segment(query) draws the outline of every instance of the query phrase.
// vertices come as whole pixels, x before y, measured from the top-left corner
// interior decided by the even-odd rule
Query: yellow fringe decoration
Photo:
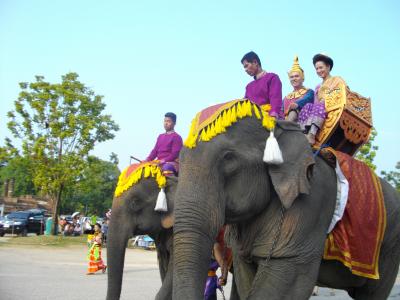
[[[157,163],[157,161],[153,161],[151,162],[147,162],[140,164],[127,178],[126,176],[127,170],[128,172],[129,167],[123,170],[119,177],[118,183],[114,195],[115,197],[119,197],[126,191],[141,180],[143,178],[147,178],[151,177],[155,179],[160,189],[161,188],[165,187],[166,183],[166,177],[162,173],[161,169]]]
[[[275,126],[275,118],[268,115],[271,108],[271,104],[264,105],[260,107],[246,99],[244,99],[231,101],[232,105],[227,107],[221,111],[202,127],[199,128],[199,121],[201,114],[201,112],[196,115],[192,122],[189,134],[184,144],[186,147],[191,149],[196,147],[199,141],[207,142],[219,134],[226,132],[226,129],[239,120],[247,117],[251,117],[254,115],[257,119],[262,120],[262,126],[271,131]]]

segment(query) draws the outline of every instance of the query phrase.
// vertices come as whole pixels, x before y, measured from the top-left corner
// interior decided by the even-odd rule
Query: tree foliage
[[[1,194],[5,193],[4,192],[4,184],[6,180],[14,179],[14,191],[13,196],[17,197],[23,195],[35,195],[36,193],[35,187],[33,183],[33,175],[31,165],[31,160],[27,157],[23,157],[18,155],[6,161],[8,162],[0,168],[0,172]]]
[[[49,195],[53,199],[54,205],[53,214],[55,222],[57,217],[60,199],[64,188],[73,183],[86,167],[86,157],[96,144],[113,138],[115,133],[119,128],[109,115],[103,114],[105,106],[100,95],[96,95],[93,91],[78,80],[78,73],[68,73],[62,77],[61,83],[50,83],[45,81],[43,76],[36,76],[36,81],[32,83],[20,83],[21,91],[18,98],[14,103],[14,110],[8,113],[9,120],[8,127],[15,138],[21,140],[23,156],[32,157],[33,181],[35,186],[41,193]]]
[[[377,132],[375,128],[372,128],[371,134],[368,142],[362,146],[356,156],[356,158],[366,163],[372,170],[376,170],[376,166],[373,162],[379,147],[376,145],[374,145],[374,141],[377,135]]]
[[[88,156],[88,164],[79,177],[75,185],[68,187],[64,194],[61,209],[64,213],[71,213],[74,211],[79,211],[87,215],[101,215],[111,207],[114,192],[120,172],[113,160],[118,159],[115,155],[110,157],[111,161],[105,161],[93,156]]]
[[[385,180],[388,181],[400,194],[400,161],[398,161],[395,167],[395,171],[385,172],[387,171],[382,171],[381,173]]]

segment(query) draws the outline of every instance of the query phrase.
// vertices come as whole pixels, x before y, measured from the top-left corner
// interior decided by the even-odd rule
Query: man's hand
[[[225,278],[222,276],[218,278],[218,285],[221,286],[225,286],[227,282],[226,283],[226,278]]]

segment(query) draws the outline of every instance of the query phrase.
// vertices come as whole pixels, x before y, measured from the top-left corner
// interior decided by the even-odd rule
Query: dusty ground
[[[25,299],[36,300],[51,299],[94,300],[105,299],[106,292],[107,276],[102,274],[91,276],[86,276],[86,246],[71,246],[66,248],[37,246],[33,248],[26,246],[0,246],[0,299],[4,300]],[[121,299],[153,299],[161,283],[157,267],[156,252],[136,249],[127,249]],[[335,296],[330,296],[330,289],[319,289],[319,296],[313,296],[311,300],[335,300],[350,299],[343,291],[335,291]],[[400,299],[400,276],[390,298],[391,299]],[[229,283],[224,292],[229,297],[230,285]],[[102,257],[106,257],[106,250],[104,249]],[[4,238],[0,238],[0,242],[4,242]],[[220,293],[218,298],[222,299]]]

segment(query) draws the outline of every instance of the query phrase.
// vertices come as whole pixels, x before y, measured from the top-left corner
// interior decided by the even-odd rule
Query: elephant
[[[144,178],[126,191],[119,197],[114,198],[112,208],[112,218],[109,226],[107,246],[108,278],[107,300],[119,299],[121,291],[124,260],[126,245],[130,236],[137,235],[147,234],[155,240],[160,273],[162,282],[162,286],[157,294],[155,299],[172,299],[172,268],[173,264],[172,239],[174,217],[173,215],[175,194],[178,178],[174,176],[168,176],[166,179],[166,187],[164,188],[167,200],[168,213],[156,212],[154,209],[159,191],[159,188],[154,178]],[[238,299],[236,288],[233,282],[230,299]]]
[[[180,177],[177,188],[175,202],[173,288],[173,299],[202,299],[202,291],[207,273],[207,265],[213,241],[220,227],[226,224],[231,227],[230,240],[233,248],[235,280],[240,299],[308,299],[311,295],[315,284],[345,290],[353,299],[386,299],[389,295],[398,272],[400,257],[400,203],[396,190],[380,178],[386,209],[386,228],[381,246],[379,261],[380,280],[376,280],[354,275],[338,261],[322,259],[328,228],[332,219],[336,202],[337,180],[335,170],[322,158],[314,155],[304,135],[297,124],[287,121],[276,121],[274,133],[283,156],[283,164],[265,164],[262,158],[269,132],[255,114],[239,119],[209,140],[199,138],[196,147],[184,147],[180,154]]]
[[[156,204],[157,196],[160,190],[154,178],[143,178],[137,183],[131,187],[120,196],[114,198],[112,206],[112,214],[109,226],[107,246],[108,278],[107,299],[112,300],[119,299],[121,291],[125,252],[126,246],[129,238],[134,235],[142,235],[147,234],[155,240],[160,273],[162,282],[162,286],[156,295],[156,299],[172,299],[172,264],[173,260],[172,245],[172,234],[174,199],[177,182],[177,177],[170,176],[166,178],[165,194],[167,198],[168,212],[158,212],[154,210]]]

